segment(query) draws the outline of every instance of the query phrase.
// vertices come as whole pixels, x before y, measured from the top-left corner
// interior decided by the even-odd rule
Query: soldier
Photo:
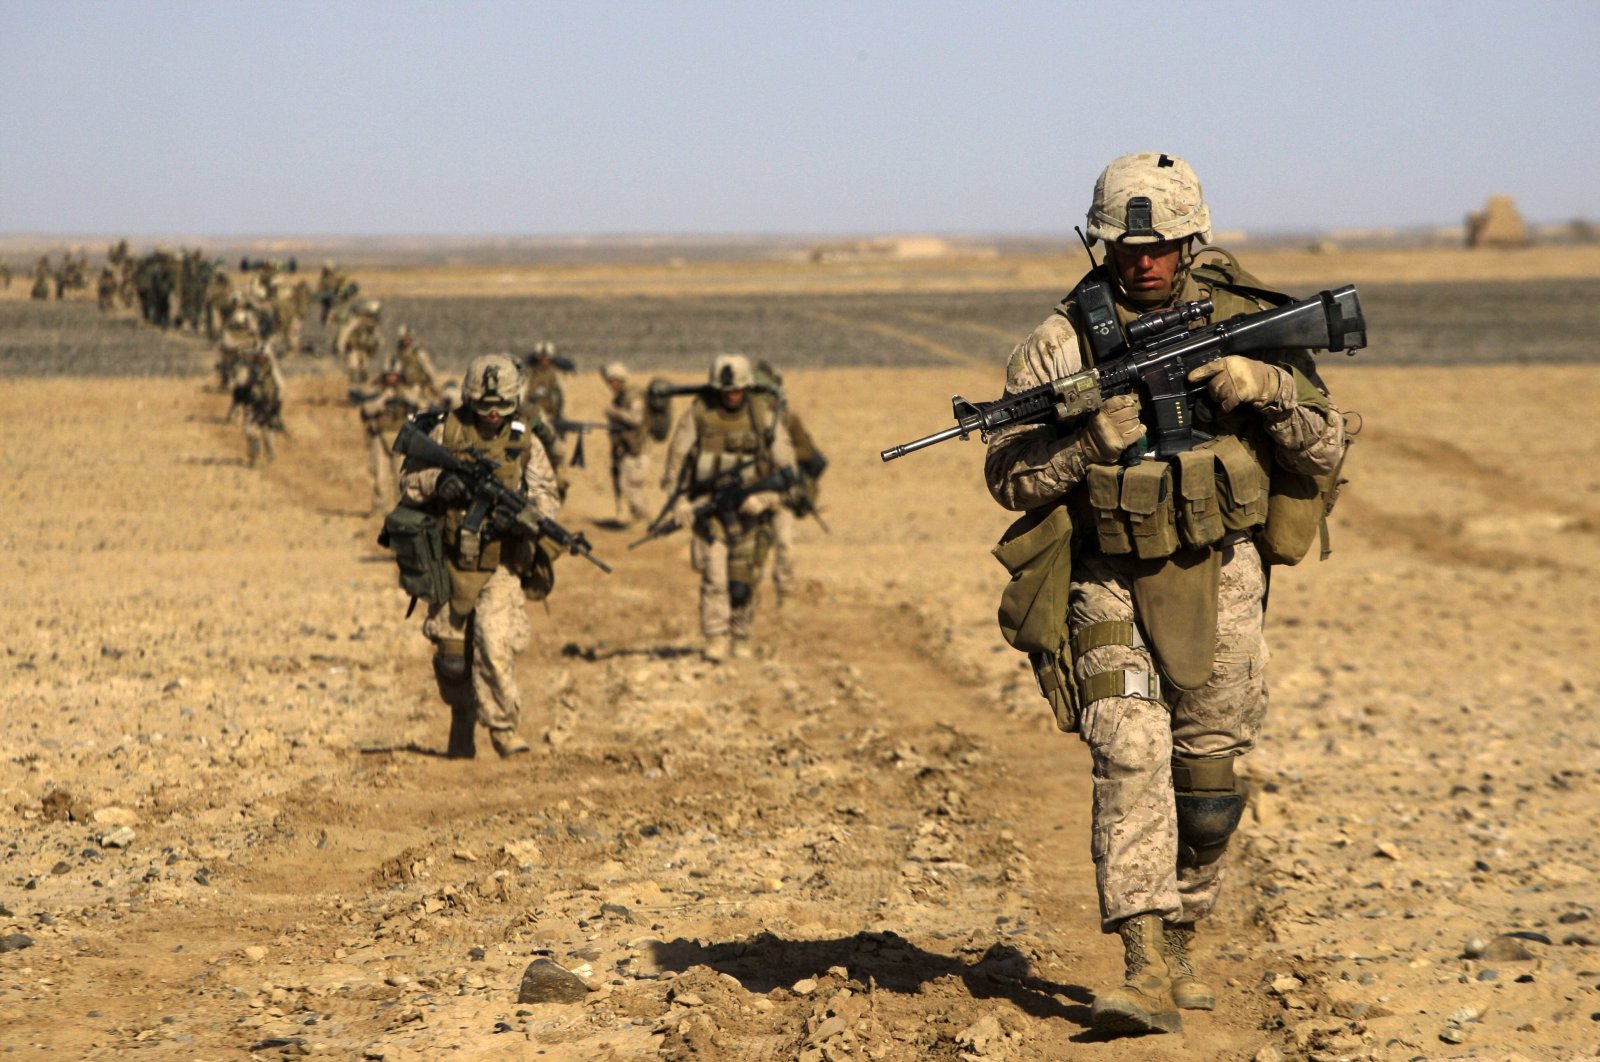
[[[555,363],[556,349],[554,342],[541,341],[534,344],[525,359],[528,402],[539,407],[548,422],[555,423],[564,418],[565,398],[559,369]]]
[[[13,277],[13,273],[12,268],[7,261],[0,259],[0,288],[9,289],[11,285]]]
[[[217,263],[213,261],[206,295],[204,317],[207,338],[214,341],[220,337],[227,324],[233,292],[228,274]]]
[[[350,318],[341,328],[336,339],[336,353],[345,359],[349,383],[358,385],[367,382],[369,364],[378,358],[382,349],[382,338],[379,326],[382,305],[377,299],[365,298],[355,304]]]
[[[644,485],[647,474],[646,441],[648,437],[646,397],[643,389],[630,383],[627,368],[621,362],[610,362],[602,371],[603,378],[612,395],[612,401],[605,411],[608,422],[613,490],[619,527],[627,528],[639,519],[649,519],[650,511],[644,499]]]
[[[669,442],[663,488],[674,491],[669,516],[672,524],[692,530],[691,563],[700,576],[700,620],[706,658],[713,662],[751,656],[749,644],[757,601],[757,587],[764,558],[760,554],[775,509],[782,505],[782,490],[749,490],[761,480],[797,480],[790,437],[771,404],[752,401],[749,393],[756,383],[749,359],[739,354],[721,354],[712,361],[709,384],[678,419]]]
[[[33,281],[29,297],[33,300],[48,300],[50,293],[52,272],[48,255],[39,257],[34,268]]]
[[[431,404],[439,398],[441,391],[441,378],[427,350],[417,343],[409,326],[403,324],[398,327],[396,352],[389,366],[397,372],[410,398],[419,408]]]
[[[115,298],[117,286],[117,277],[111,266],[107,263],[98,274],[96,292],[98,309],[104,313],[111,312],[115,306]]]
[[[434,669],[440,696],[453,710],[448,755],[455,759],[475,756],[474,723],[488,727],[494,749],[502,758],[530,752],[530,746],[517,732],[522,703],[515,673],[515,655],[527,646],[530,631],[525,602],[536,577],[537,546],[513,530],[511,514],[491,513],[480,536],[461,526],[472,492],[462,477],[407,460],[400,475],[402,498],[408,505],[437,507],[442,513],[445,552],[450,575],[451,601],[431,605],[422,631],[435,644]],[[428,436],[456,453],[472,448],[498,462],[497,474],[507,486],[524,493],[543,516],[553,517],[560,511],[553,473],[541,447],[532,444],[522,408],[522,381],[516,363],[504,354],[475,357],[465,373],[462,407],[441,417]]]
[[[778,417],[790,435],[801,480],[798,489],[787,494],[782,505],[774,511],[772,521],[772,577],[778,605],[796,589],[793,561],[793,533],[796,520],[815,513],[820,477],[828,464],[800,417],[789,405],[780,373],[766,361],[757,362],[756,380],[767,392],[763,399],[773,404]]]
[[[258,342],[247,359],[236,367],[232,391],[234,403],[243,409],[243,432],[246,443],[248,467],[254,468],[262,455],[268,463],[275,459],[272,434],[284,430],[281,414],[283,382],[275,361],[265,344]]]
[[[344,273],[337,269],[331,259],[323,262],[316,289],[312,296],[321,306],[320,324],[324,326],[328,325],[330,315],[336,303],[340,301],[348,279]]]
[[[1244,806],[1233,760],[1253,748],[1264,714],[1266,563],[1257,542],[1269,540],[1267,496],[1280,475],[1327,476],[1343,457],[1344,427],[1305,350],[1220,358],[1189,375],[1205,383],[1216,410],[1202,412],[1213,440],[1177,458],[1119,463],[1147,429],[1138,396],[1110,397],[1097,412],[1072,421],[1007,427],[991,437],[985,462],[988,489],[1005,508],[1044,515],[1064,504],[1078,528],[1061,658],[1035,653],[1042,688],[1076,690],[1077,716],[1061,720],[1088,744],[1093,766],[1092,844],[1103,932],[1120,934],[1125,950],[1126,981],[1094,999],[1092,1024],[1105,1031],[1178,1031],[1181,1009],[1212,1009],[1216,991],[1193,968],[1190,952],[1195,924],[1210,914],[1219,892],[1221,859]],[[1106,166],[1094,189],[1087,234],[1105,245],[1107,262],[1091,275],[1112,287],[1116,317],[1122,322],[1179,300],[1213,299],[1213,321],[1259,310],[1265,288],[1220,249],[1193,250],[1210,239],[1210,215],[1195,174],[1183,160],[1161,153],[1123,155]],[[1062,377],[1094,361],[1082,305],[1096,289],[1084,283],[1014,350],[1007,369],[1008,393]],[[1161,506],[1156,499],[1172,498],[1175,482],[1185,502]]]
[[[262,342],[257,316],[252,308],[239,296],[235,295],[229,300],[223,333],[219,345],[219,357],[218,368],[221,387],[225,390],[231,389],[240,366],[245,365]],[[233,412],[239,407],[236,401],[229,409],[226,419],[231,419]]]
[[[398,496],[398,480],[401,458],[393,449],[393,441],[400,427],[422,407],[405,386],[400,372],[392,367],[379,375],[379,392],[360,405],[360,418],[368,436],[369,466],[373,479],[372,512],[381,514],[393,507]]]

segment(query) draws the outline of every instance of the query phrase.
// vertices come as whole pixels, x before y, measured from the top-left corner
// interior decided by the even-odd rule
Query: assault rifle
[[[1142,315],[1131,322],[1110,355],[1095,366],[991,402],[974,403],[954,395],[952,405],[956,426],[880,452],[885,463],[943,441],[977,432],[984,438],[1007,425],[1063,421],[1097,411],[1106,398],[1138,390],[1155,421],[1153,448],[1145,437],[1124,456],[1136,458],[1147,452],[1163,459],[1189,450],[1209,436],[1195,428],[1195,406],[1206,398],[1206,385],[1189,382],[1188,373],[1212,361],[1234,354],[1278,348],[1355,351],[1366,346],[1365,323],[1355,286],[1347,285],[1302,299],[1193,330],[1188,326],[1213,312],[1211,299],[1179,303],[1171,308]],[[1116,326],[1108,302],[1102,315],[1089,311],[1089,327],[1103,333]]]
[[[534,535],[552,540],[572,555],[583,557],[609,575],[612,567],[593,555],[592,546],[583,534],[570,532],[550,518],[540,514],[530,499],[499,481],[493,474],[499,463],[476,451],[468,450],[469,458],[463,459],[433,440],[409,421],[400,428],[392,446],[395,451],[429,466],[461,476],[469,485],[473,495],[462,525],[463,530],[479,534],[491,511],[508,518]]]
[[[747,483],[742,480],[743,473],[753,467],[754,461],[745,461],[718,475],[704,500],[694,507],[693,523],[718,515],[727,520],[733,519],[746,499],[755,494],[770,491],[785,492],[797,484],[797,477],[792,469],[781,469]],[[672,516],[674,505],[686,489],[681,484],[647,527],[645,536],[627,545],[630,550],[655,539],[664,537],[679,529],[681,525]]]
[[[605,431],[609,433],[616,433],[626,430],[624,425],[605,422],[592,422],[568,420],[564,418],[556,418],[553,423],[555,431],[561,436],[574,433],[578,434],[578,440],[574,447],[569,464],[575,468],[586,467],[586,457],[584,444],[587,433],[591,431]]]

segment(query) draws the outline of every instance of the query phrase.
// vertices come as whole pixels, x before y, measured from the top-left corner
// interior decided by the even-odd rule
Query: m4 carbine
[[[499,464],[485,455],[469,449],[469,458],[463,459],[429,437],[409,421],[400,428],[393,445],[394,451],[415,459],[425,465],[461,476],[469,485],[473,495],[462,525],[463,530],[479,534],[487,517],[493,512],[512,521],[533,535],[550,539],[571,554],[582,557],[609,574],[611,567],[593,555],[592,546],[583,534],[570,532],[552,519],[540,513],[530,498],[500,482],[493,473]]]
[[[745,500],[755,494],[766,492],[788,492],[798,483],[798,477],[792,468],[782,468],[749,482],[744,482],[743,474],[751,468],[754,462],[744,462],[720,474],[694,509],[694,522],[718,516],[730,521],[736,517]],[[660,513],[647,527],[645,536],[627,545],[630,550],[658,538],[664,537],[679,529],[681,525],[673,518],[672,511],[683,490],[681,486],[667,501]]]
[[[989,402],[975,403],[954,395],[952,403],[956,426],[880,452],[885,463],[932,445],[976,431],[984,438],[1007,425],[1069,420],[1096,411],[1107,397],[1139,390],[1143,403],[1152,410],[1155,438],[1147,452],[1161,458],[1184,452],[1209,437],[1195,428],[1194,406],[1206,396],[1206,384],[1189,382],[1188,373],[1212,361],[1234,354],[1282,348],[1355,351],[1366,346],[1365,323],[1355,286],[1347,285],[1297,301],[1196,329],[1188,326],[1213,312],[1211,299],[1179,303],[1171,308],[1146,314],[1128,323],[1121,350],[1095,366]]]
[[[584,442],[587,433],[591,431],[604,431],[614,434],[627,430],[624,425],[602,422],[591,422],[570,420],[563,418],[558,418],[553,421],[554,430],[561,436],[574,433],[579,436],[569,461],[570,465],[575,468],[586,467],[586,456]]]

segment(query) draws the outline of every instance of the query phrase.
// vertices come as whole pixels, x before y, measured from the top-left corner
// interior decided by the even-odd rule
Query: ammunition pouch
[[[386,516],[378,543],[394,553],[399,572],[399,586],[414,598],[422,598],[433,604],[443,603],[451,598],[451,580],[444,553],[443,532],[439,519],[426,511],[401,503]]]
[[[1197,866],[1207,866],[1220,858],[1242,817],[1244,801],[1234,774],[1233,757],[1218,759],[1196,759],[1178,756],[1173,761],[1176,818],[1181,861]]]
[[[1224,435],[1166,461],[1145,459],[1134,466],[1096,464],[1089,466],[1084,483],[1099,550],[1108,555],[1132,554],[1140,559],[1159,559],[1186,547],[1211,547],[1227,532],[1259,526],[1268,518],[1267,478],[1262,459],[1236,436]]]

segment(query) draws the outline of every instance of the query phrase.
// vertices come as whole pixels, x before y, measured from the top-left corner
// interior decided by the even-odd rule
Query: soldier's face
[[[723,406],[730,411],[739,409],[744,401],[746,391],[742,389],[719,392]]]
[[[1132,294],[1147,295],[1163,295],[1171,292],[1181,259],[1182,239],[1145,244],[1110,244],[1111,255],[1116,272],[1124,290]]]

